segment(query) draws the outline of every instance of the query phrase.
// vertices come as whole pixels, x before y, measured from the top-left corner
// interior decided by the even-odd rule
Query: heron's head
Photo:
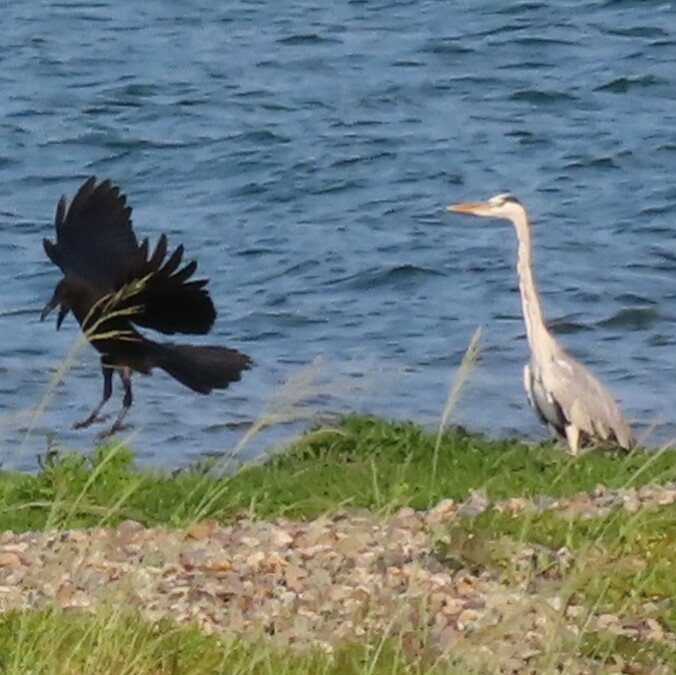
[[[500,218],[505,218],[513,220],[515,216],[523,213],[524,208],[517,198],[508,193],[502,193],[492,197],[486,201],[470,202],[459,203],[448,206],[447,210],[455,212],[472,214],[478,216]]]

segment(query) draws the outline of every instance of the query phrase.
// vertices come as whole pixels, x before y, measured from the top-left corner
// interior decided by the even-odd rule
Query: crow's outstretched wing
[[[167,236],[162,234],[152,255],[148,256],[148,239],[144,240],[139,249],[136,259],[129,269],[127,278],[116,307],[120,309],[133,308],[129,321],[139,326],[150,328],[166,334],[182,333],[205,334],[211,329],[217,314],[206,287],[207,279],[190,280],[198,267],[194,260],[181,267],[184,249],[181,244],[167,257]]]
[[[68,207],[64,196],[58,203],[55,220],[57,242],[44,239],[44,248],[50,259],[59,266],[67,278],[77,278],[94,291],[87,294],[89,298],[99,296],[97,311],[89,318],[101,320],[101,311],[109,315],[107,322],[119,329],[126,321],[168,334],[181,333],[205,334],[211,329],[216,315],[212,300],[205,288],[208,280],[191,280],[197,266],[194,261],[182,265],[184,250],[182,244],[167,256],[167,238],[163,234],[151,255],[147,238],[140,245],[132,229],[131,208],[126,203],[126,197],[107,179],[96,185],[96,177],[90,177],[80,188]],[[89,307],[78,313],[84,316]]]
[[[44,238],[43,245],[48,257],[68,276],[78,277],[95,285],[104,293],[118,290],[125,282],[130,267],[138,257],[140,247],[132,229],[131,208],[126,203],[126,198],[110,180],[105,180],[97,185],[95,177],[90,177],[79,189],[69,207],[64,195],[58,202],[55,219],[56,243]]]

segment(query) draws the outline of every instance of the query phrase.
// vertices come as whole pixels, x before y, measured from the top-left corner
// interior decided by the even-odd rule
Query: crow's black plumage
[[[164,233],[151,253],[147,238],[140,245],[132,229],[131,208],[126,203],[126,198],[108,179],[97,184],[95,177],[90,177],[80,188],[68,208],[65,195],[58,202],[55,218],[56,242],[43,239],[45,253],[60,268],[64,275],[42,313],[42,320],[58,306],[57,330],[69,312],[73,313],[91,344],[100,352],[104,383],[102,400],[88,418],[75,424],[76,429],[100,420],[99,412],[111,395],[113,370],[119,371],[125,392],[122,409],[106,436],[123,428],[122,421],[132,403],[131,375],[134,370],[148,375],[154,367],[159,367],[190,389],[205,395],[215,388],[224,388],[241,377],[241,372],[252,365],[250,357],[233,349],[216,346],[181,345],[157,342],[144,337],[137,328],[150,328],[165,334],[207,334],[214,323],[216,312],[206,287],[207,279],[193,280],[197,262],[183,263],[183,246],[179,245],[171,254],[167,255],[167,239]]]

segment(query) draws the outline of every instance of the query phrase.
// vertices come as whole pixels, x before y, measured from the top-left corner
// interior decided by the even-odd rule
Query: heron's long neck
[[[540,300],[538,294],[532,269],[532,250],[531,231],[527,216],[525,211],[513,219],[518,241],[517,269],[524,321],[526,328],[528,342],[532,352],[537,353],[543,348],[549,345],[552,339],[544,321]]]

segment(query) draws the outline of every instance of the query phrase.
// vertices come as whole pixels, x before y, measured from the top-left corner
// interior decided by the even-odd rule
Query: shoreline
[[[1,472],[0,601],[0,636],[14,624],[38,621],[60,632],[72,621],[122,636],[121,617],[155,627],[149,645],[170,633],[201,641],[200,654],[223,650],[223,640],[248,653],[253,663],[265,653],[275,663],[295,663],[287,672],[365,673],[370,672],[450,672],[603,672],[619,659],[642,672],[669,673],[676,663],[676,540],[676,471],[671,452],[587,455],[574,459],[551,444],[529,447],[513,441],[492,441],[456,428],[437,440],[414,425],[352,416],[333,429],[308,433],[288,450],[223,477],[205,465],[171,474],[134,468],[132,452],[120,446],[105,446],[87,458],[67,454],[52,458],[37,475]],[[342,663],[344,650],[373,650],[379,643],[383,652],[371,669]],[[6,652],[11,660],[21,657],[21,645]],[[75,662],[88,656],[79,647],[71,655]],[[385,669],[395,655],[401,669]],[[43,650],[33,647],[36,661],[46,658]],[[132,672],[154,674],[151,667]],[[185,668],[169,672],[201,672]]]

